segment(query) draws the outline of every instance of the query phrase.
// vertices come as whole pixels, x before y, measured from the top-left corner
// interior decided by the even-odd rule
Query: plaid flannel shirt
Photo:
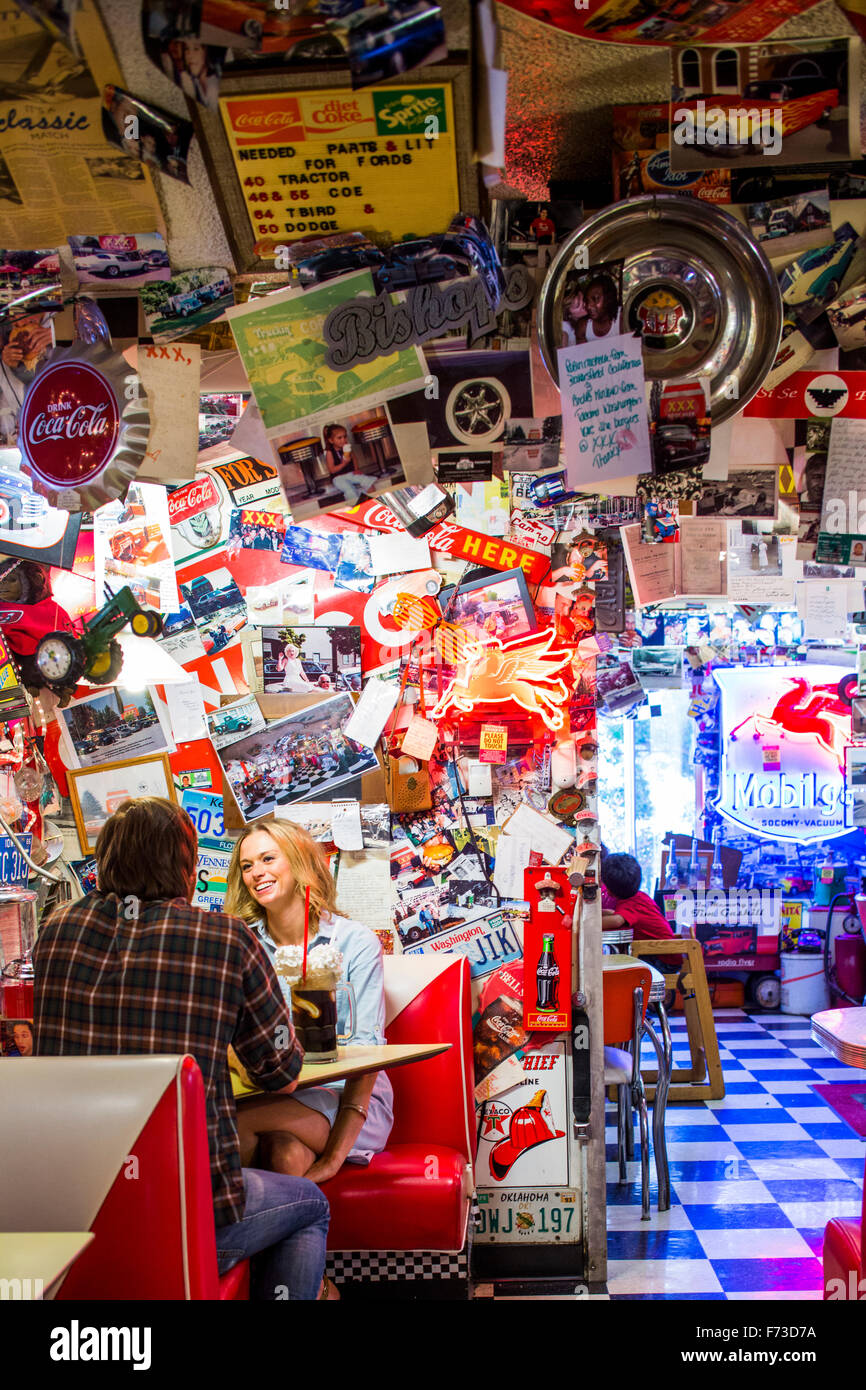
[[[223,1226],[241,1218],[245,1206],[235,1107],[226,1059],[230,1043],[253,1080],[265,1091],[278,1091],[297,1077],[303,1059],[274,970],[260,942],[243,921],[225,914],[198,910],[182,898],[139,903],[137,918],[131,915],[137,900],[94,893],[53,913],[41,926],[33,953],[35,981],[34,1055],[108,1054],[192,1054],[204,1078],[208,1136],[216,1225]]]

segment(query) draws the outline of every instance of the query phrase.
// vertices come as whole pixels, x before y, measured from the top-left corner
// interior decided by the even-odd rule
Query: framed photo
[[[342,729],[355,708],[350,693],[341,693],[293,713],[268,725],[261,730],[219,747],[217,754],[240,811],[246,821],[275,814],[278,808],[293,802],[329,798],[333,789],[359,779],[366,773],[379,770],[379,762],[374,751],[344,736]]]
[[[69,791],[80,846],[84,857],[93,854],[99,833],[108,819],[125,801],[139,797],[152,796],[177,802],[168,754],[154,754],[89,768],[68,770]]]
[[[507,642],[537,631],[538,626],[523,570],[518,569],[461,585],[452,603],[453,589],[444,589],[440,595],[440,601],[443,611],[448,613],[449,621],[459,625],[471,640],[484,642],[496,638]]]
[[[443,231],[457,211],[480,215],[480,186],[472,145],[473,118],[469,63],[450,61],[421,68],[361,90],[353,90],[348,71],[298,70],[223,74],[217,112],[191,102],[190,110],[235,262],[240,271],[273,269],[275,248],[309,235],[359,230],[379,242]]]
[[[151,690],[133,691],[118,686],[73,702],[56,712],[68,739],[68,748],[73,751],[75,766],[83,768],[115,763],[119,760],[149,754],[175,751],[169,732],[163,724]]]

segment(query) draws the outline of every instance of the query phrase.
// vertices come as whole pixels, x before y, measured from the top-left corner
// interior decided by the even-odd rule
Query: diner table
[[[861,1069],[866,1069],[866,1006],[825,1010],[814,1014],[811,1019],[811,1033],[813,1039],[844,1064]]]
[[[651,971],[652,980],[643,1031],[653,1047],[658,1061],[658,1078],[652,1103],[652,1132],[658,1184],[658,1211],[663,1212],[670,1209],[670,1182],[665,1131],[666,1107],[672,1072],[673,1051],[671,1034],[664,1003],[666,991],[664,974],[646,960],[630,955],[614,955],[602,956],[602,971],[632,968],[639,962]],[[661,1033],[661,1039],[649,1019],[651,1009],[657,1016]]]
[[[351,1045],[338,1047],[338,1059],[326,1062],[310,1062],[305,1059],[298,1077],[297,1090],[331,1083],[380,1070],[388,1070],[432,1058],[450,1049],[452,1043],[417,1044]],[[252,1083],[233,1050],[229,1048],[229,1062],[233,1092],[237,1100],[252,1095],[275,1093],[262,1091]]]
[[[5,1288],[13,1287],[18,1295],[36,1300],[50,1297],[55,1287],[81,1253],[94,1239],[93,1231],[79,1232],[0,1232],[0,1280]]]

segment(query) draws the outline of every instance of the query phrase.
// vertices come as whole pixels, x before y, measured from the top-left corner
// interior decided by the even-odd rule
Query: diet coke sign
[[[19,425],[19,445],[35,476],[50,487],[64,489],[78,487],[96,478],[110,463],[116,451],[120,427],[120,412],[114,388],[106,377],[87,362],[66,360],[48,364],[35,378],[24,400]]]

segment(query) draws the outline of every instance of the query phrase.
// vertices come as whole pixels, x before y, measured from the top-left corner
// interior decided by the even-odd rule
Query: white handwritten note
[[[558,358],[567,476],[571,488],[599,483],[631,473],[651,472],[651,452],[645,400],[645,384],[640,342],[630,334],[621,334],[558,350]]]
[[[202,687],[197,679],[192,679],[182,684],[165,686],[166,698],[174,739],[179,743],[207,737],[207,727]]]
[[[336,846],[341,850],[360,851],[364,849],[363,835],[360,816],[360,803],[352,800],[336,801],[332,804],[331,823],[332,838]]]
[[[531,848],[541,853],[547,863],[557,864],[574,842],[572,835],[558,826],[552,818],[536,810],[525,802],[521,802],[504,826],[509,835],[526,842]]]
[[[847,633],[847,586],[843,580],[808,580],[803,584],[805,602],[804,606],[805,636],[807,640],[841,642],[845,640]]]
[[[831,421],[830,441],[824,485],[821,524],[821,530],[834,534],[866,535],[866,420],[837,417]]]

